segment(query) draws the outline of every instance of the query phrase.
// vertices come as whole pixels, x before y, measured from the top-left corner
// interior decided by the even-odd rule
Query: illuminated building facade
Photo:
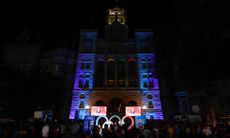
[[[107,116],[115,115],[124,116],[125,114],[125,106],[142,106],[142,115],[148,118],[163,119],[158,80],[156,76],[155,55],[153,51],[153,35],[152,31],[148,29],[135,31],[135,38],[131,40],[128,36],[128,27],[126,19],[126,10],[119,8],[108,9],[107,16],[107,24],[105,30],[105,36],[103,39],[99,39],[96,30],[81,30],[80,35],[80,40],[79,51],[77,59],[75,78],[74,86],[72,94],[72,103],[70,109],[69,119],[83,119],[87,116],[90,116],[90,107],[95,105],[100,106],[107,106]]]

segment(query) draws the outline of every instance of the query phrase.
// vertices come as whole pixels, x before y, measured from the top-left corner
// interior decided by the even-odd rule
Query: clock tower
[[[158,79],[156,75],[156,70],[155,63],[156,61],[153,49],[153,33],[151,29],[139,30],[135,30],[135,38],[129,38],[128,31],[129,31],[126,16],[126,9],[115,7],[107,10],[107,22],[105,28],[105,38],[98,38],[97,30],[81,30],[80,37],[80,42],[78,55],[78,59],[76,67],[75,79],[73,91],[72,102],[69,118],[72,119],[84,119],[91,116],[90,110],[92,106],[107,106],[107,117],[116,116],[122,117],[126,115],[126,107],[131,106],[138,106],[141,111],[142,116],[146,118],[153,118],[161,121],[163,118],[160,95],[160,89],[158,83]]]

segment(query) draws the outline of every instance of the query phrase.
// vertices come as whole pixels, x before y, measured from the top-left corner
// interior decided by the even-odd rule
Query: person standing
[[[42,137],[44,138],[48,138],[49,136],[49,125],[46,123],[42,128],[42,132],[41,130],[42,134]]]

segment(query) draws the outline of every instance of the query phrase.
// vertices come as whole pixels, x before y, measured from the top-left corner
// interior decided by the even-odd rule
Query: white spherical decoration
[[[192,108],[193,112],[195,113],[199,113],[199,106],[197,105],[193,105]]]

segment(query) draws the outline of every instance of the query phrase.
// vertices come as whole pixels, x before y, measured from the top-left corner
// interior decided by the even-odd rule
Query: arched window
[[[81,69],[85,69],[85,62],[83,61],[81,61]]]
[[[85,89],[89,88],[89,79],[86,79],[85,82],[84,88],[87,88]]]
[[[146,79],[148,77],[147,74],[143,74],[143,78]]]
[[[147,97],[147,99],[151,99],[149,100],[153,99],[153,98],[152,94],[148,94]]]
[[[153,104],[152,101],[148,101],[148,108],[153,108]]]
[[[85,102],[81,101],[79,107],[80,108],[84,108],[84,103]]]
[[[86,69],[90,69],[90,62],[87,62],[86,67]]]
[[[90,74],[86,74],[85,77],[86,78],[90,78]]]
[[[79,81],[78,87],[81,88],[83,88],[83,80],[84,82],[83,78],[80,78]]]
[[[81,94],[80,97],[80,99],[85,99],[85,94]]]
[[[142,68],[144,69],[148,68],[147,67],[146,63],[142,63]]]
[[[95,82],[95,86],[98,87],[103,87],[104,85],[104,61],[100,60],[101,61],[97,61],[96,74],[95,73],[96,77],[94,78],[96,78]]]
[[[81,62],[81,69],[90,69],[91,67],[91,60],[89,58],[88,60],[82,59]]]
[[[117,66],[117,83],[119,87],[124,87],[125,85],[125,75],[126,77],[125,70],[125,65],[124,61],[120,61],[122,60],[118,61]]]
[[[109,62],[108,60],[107,67],[107,84],[109,87],[113,87],[115,84],[115,62],[111,60]]]
[[[136,87],[137,85],[137,73],[136,64],[135,60],[129,60],[128,63],[128,73],[129,83],[129,87]]]
[[[146,81],[144,81],[143,86],[144,88],[148,88],[148,85]]]

